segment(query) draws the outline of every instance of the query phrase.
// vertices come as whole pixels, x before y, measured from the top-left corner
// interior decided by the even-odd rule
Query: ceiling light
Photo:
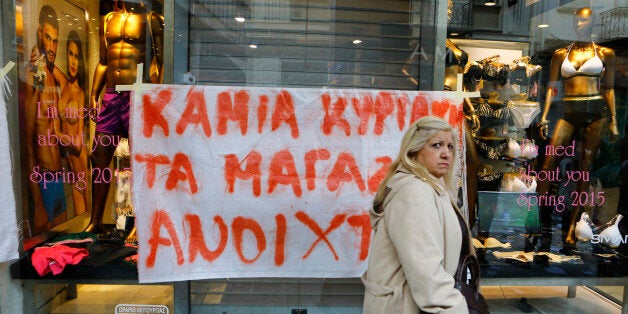
[[[546,28],[550,26],[547,24],[540,24],[539,23],[538,28]]]
[[[487,6],[495,6],[496,4],[496,2],[492,1],[487,1],[489,2],[485,2],[484,5]]]
[[[452,36],[457,36],[460,34],[456,32],[453,32],[449,34]]]
[[[245,21],[245,18],[241,16],[238,16],[234,18],[236,21],[241,23]]]
[[[354,39],[352,42],[352,43],[357,45],[358,44],[362,43],[362,41],[358,39]]]
[[[252,43],[248,46],[253,49],[254,49],[258,48],[257,44]]]

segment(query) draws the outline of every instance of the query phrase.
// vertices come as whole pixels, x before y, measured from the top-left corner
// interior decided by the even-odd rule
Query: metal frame
[[[606,11],[600,13],[601,35],[602,39],[608,40],[610,39],[623,38],[628,36],[628,7],[619,7],[614,9]]]

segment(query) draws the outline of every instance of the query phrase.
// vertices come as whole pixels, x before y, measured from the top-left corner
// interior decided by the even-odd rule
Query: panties
[[[606,107],[605,99],[592,99],[590,100],[563,100],[562,103],[565,109],[565,113],[562,119],[574,126],[587,126],[592,123],[603,118]]]
[[[508,148],[508,140],[484,140],[480,138],[475,138],[476,147],[478,148],[478,153],[484,157],[488,159],[497,160],[502,156],[503,156],[505,152]]]
[[[478,174],[478,191],[498,191],[503,176],[503,172],[494,172],[496,173],[484,174]]]
[[[509,109],[514,122],[517,128],[522,129],[528,128],[531,123],[537,115],[541,112],[540,105],[538,102],[522,101],[510,101]]]

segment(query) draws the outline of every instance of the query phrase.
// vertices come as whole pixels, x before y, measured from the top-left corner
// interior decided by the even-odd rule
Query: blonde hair
[[[373,203],[380,204],[384,201],[386,186],[400,165],[409,171],[417,177],[422,179],[435,187],[439,185],[436,178],[431,175],[425,166],[416,160],[415,156],[425,145],[427,141],[440,131],[451,132],[455,144],[456,143],[455,136],[452,126],[442,119],[434,116],[425,116],[415,121],[406,132],[402,139],[398,156],[391,165],[386,176],[379,186]],[[453,167],[450,167],[447,174],[443,178],[449,193],[454,192]],[[456,160],[456,148],[454,143],[453,160]]]

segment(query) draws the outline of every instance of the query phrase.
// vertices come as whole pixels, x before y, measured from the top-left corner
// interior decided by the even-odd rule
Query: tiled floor
[[[575,298],[567,298],[567,287],[535,287],[507,286],[501,287],[482,287],[482,292],[488,299],[492,313],[593,313],[597,314],[612,313],[621,313],[621,307],[585,287],[578,287]],[[145,304],[166,305],[173,314],[173,286],[151,285],[78,285],[78,298],[67,301],[53,309],[50,313],[63,314],[87,313],[91,314],[108,313],[115,313],[115,307],[119,304]],[[216,306],[220,292],[215,289],[206,296],[211,298],[210,302],[199,302],[207,305],[197,304],[193,306],[193,313],[290,313],[290,306],[286,307],[270,306],[260,307]],[[332,306],[318,307],[305,306],[310,313],[361,313],[361,308],[357,306],[348,306],[336,307]],[[621,296],[623,292],[620,287],[606,287],[605,292]]]

